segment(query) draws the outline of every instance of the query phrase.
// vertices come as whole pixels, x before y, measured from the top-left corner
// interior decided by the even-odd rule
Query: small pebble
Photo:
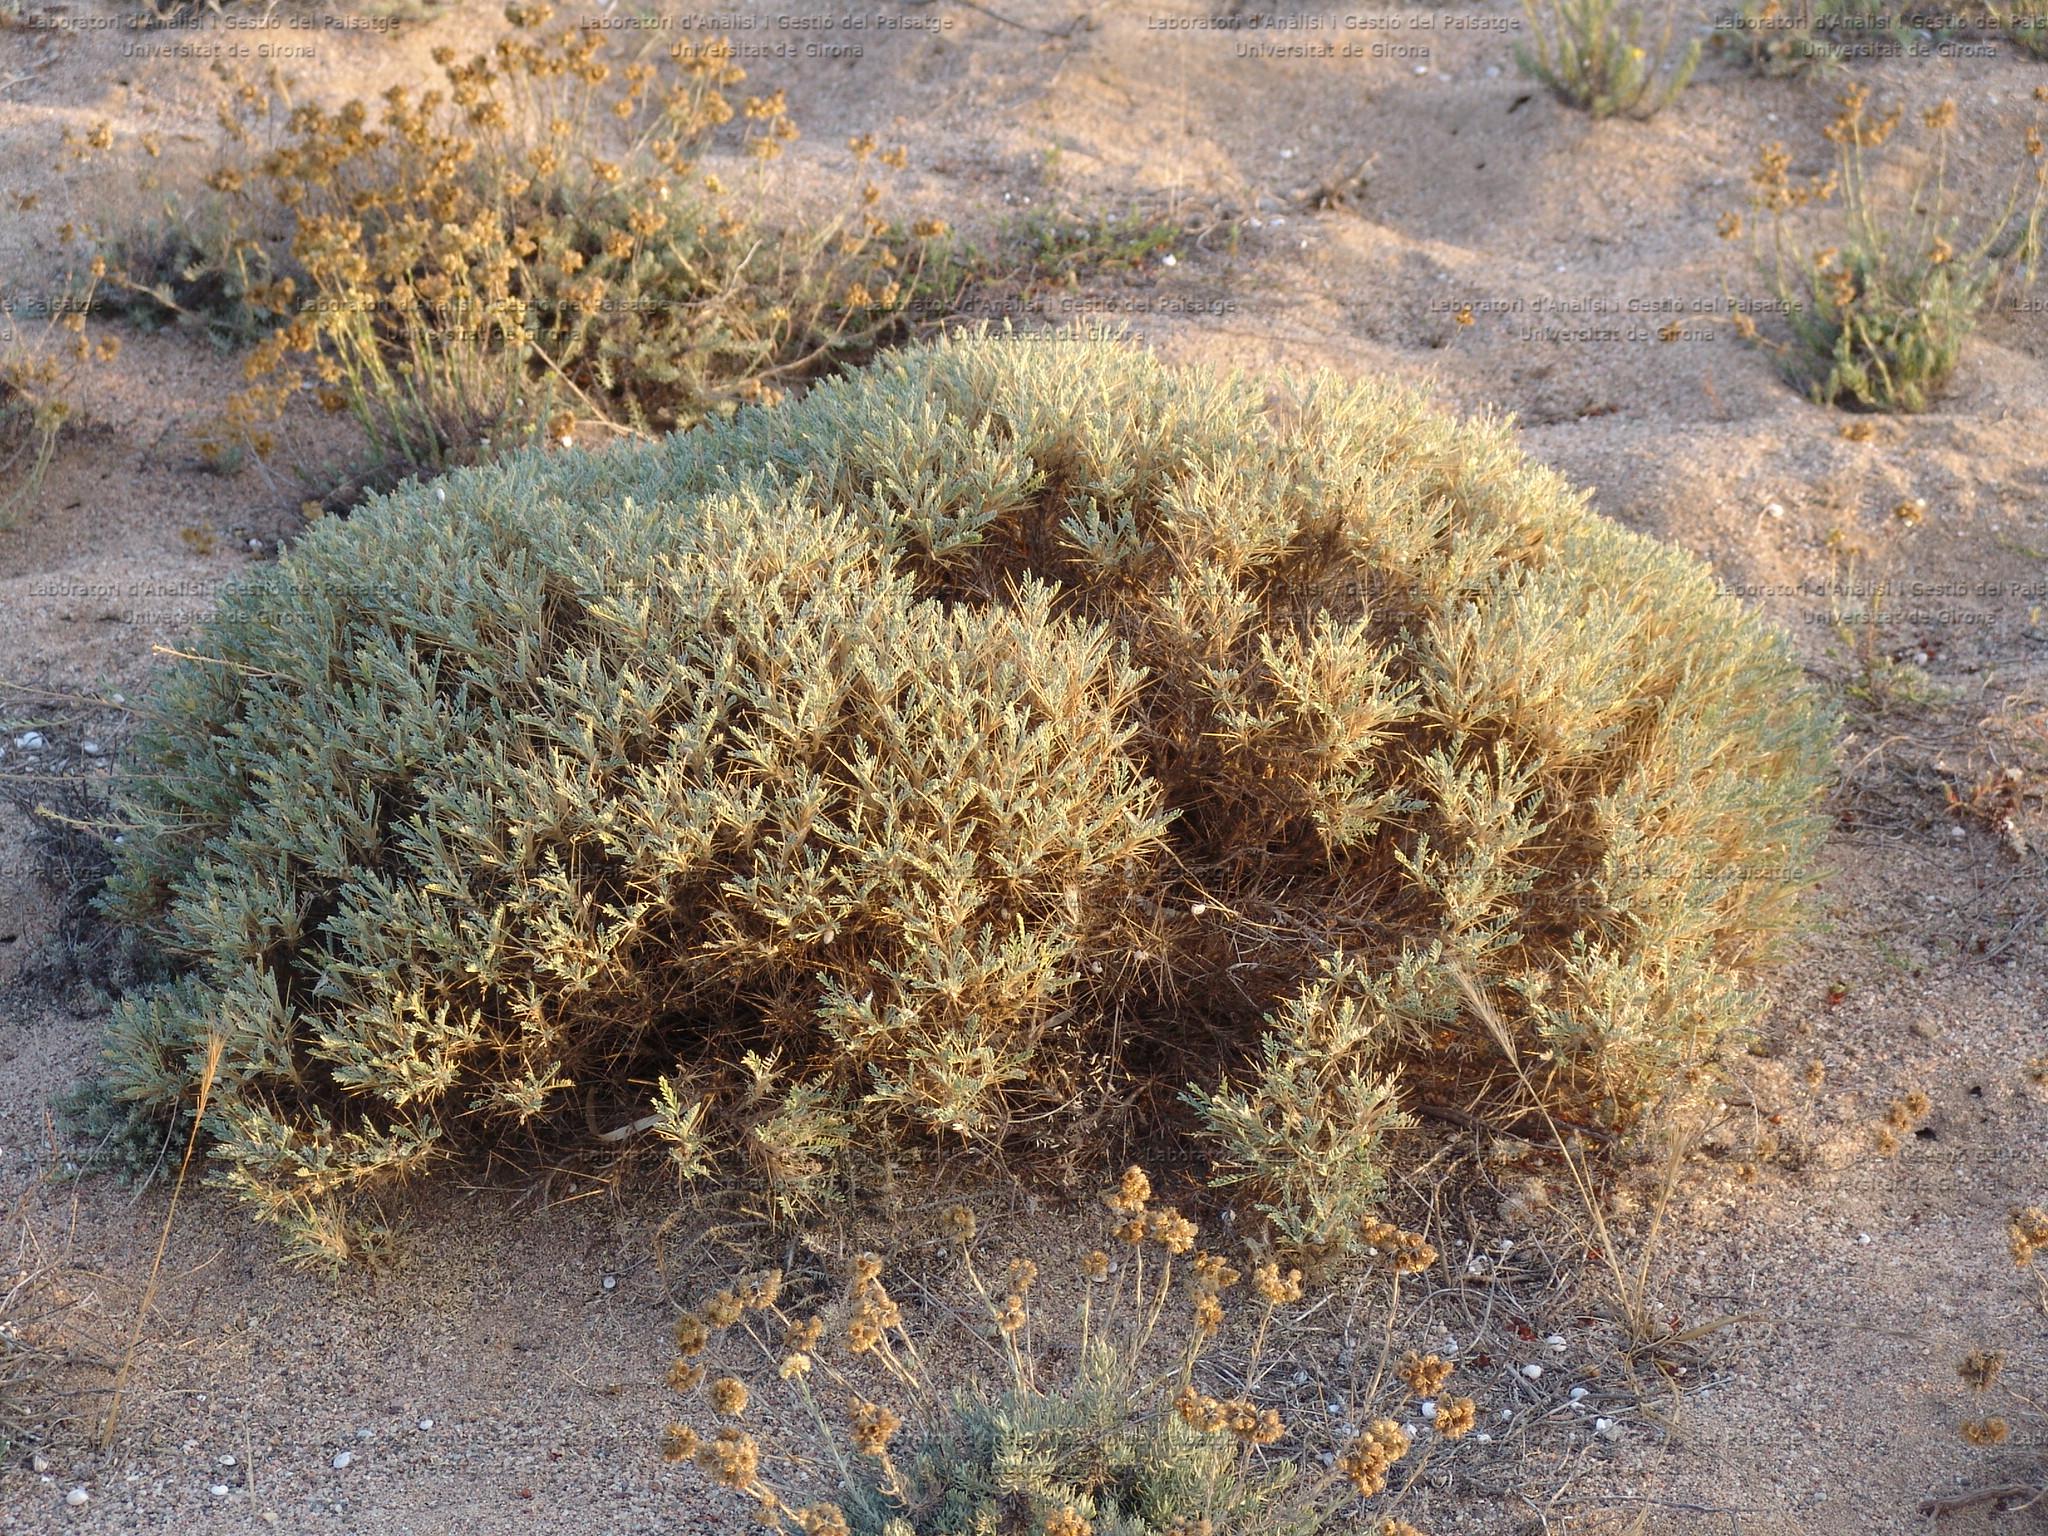
[[[601,1279],[601,1288],[608,1292],[616,1289],[618,1283],[616,1275],[606,1273]]]
[[[1177,257],[1171,253],[1161,256],[1161,265],[1170,268],[1177,266]]]
[[[228,1485],[223,1483],[215,1483],[210,1486],[210,1492],[217,1497],[227,1497],[231,1491]]]
[[[38,1474],[48,1473],[52,1464],[46,1456],[38,1453],[31,1458],[31,1469]]]
[[[1480,1432],[1475,1437],[1476,1441],[1481,1444],[1488,1444],[1492,1443],[1492,1437],[1490,1433],[1484,1432]]]
[[[104,749],[96,740],[87,739],[81,742],[81,750],[86,756],[95,757],[102,755]]]
[[[1426,1399],[1419,1405],[1419,1410],[1423,1419],[1433,1422],[1438,1412],[1438,1405],[1434,1399]]]
[[[1539,1379],[1543,1373],[1543,1366],[1532,1362],[1521,1366],[1521,1374],[1531,1380]]]
[[[1566,1340],[1562,1335],[1552,1334],[1546,1338],[1545,1342],[1549,1348],[1555,1351],[1562,1351],[1566,1346]]]
[[[82,1508],[90,1502],[90,1494],[82,1487],[75,1487],[65,1495],[65,1503],[69,1506],[75,1508]]]
[[[344,1470],[352,1464],[353,1454],[346,1450],[335,1455],[332,1460],[332,1465],[335,1470]]]
[[[434,1420],[430,1417],[425,1417],[418,1421],[417,1428],[422,1431],[427,1431],[432,1429],[434,1425]]]
[[[226,1454],[219,1458],[218,1464],[223,1467],[232,1467],[236,1465],[236,1457],[231,1454]]]
[[[1583,1400],[1588,1394],[1587,1389],[1582,1386],[1573,1386],[1568,1395],[1571,1400],[1575,1402]]]
[[[15,740],[15,745],[18,749],[26,751],[40,751],[46,746],[46,739],[40,732],[31,730],[20,735]]]

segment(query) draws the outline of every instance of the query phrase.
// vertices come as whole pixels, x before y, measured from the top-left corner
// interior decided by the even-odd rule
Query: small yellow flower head
[[[1476,1426],[1476,1404],[1471,1397],[1454,1397],[1441,1400],[1433,1424],[1437,1432],[1446,1439],[1457,1440],[1469,1433]]]
[[[1180,1255],[1191,1251],[1199,1229],[1176,1210],[1163,1209],[1150,1214],[1148,1226],[1149,1235],[1171,1254]]]
[[[1300,1300],[1303,1294],[1303,1278],[1299,1268],[1289,1269],[1283,1274],[1277,1262],[1269,1260],[1261,1263],[1254,1269],[1253,1288],[1269,1306],[1289,1305]]]
[[[1923,125],[1930,131],[1940,132],[1950,127],[1956,122],[1957,108],[1954,99],[1945,99],[1934,107],[1924,110],[1922,114]]]
[[[714,1441],[700,1445],[696,1451],[696,1462],[722,1486],[743,1491],[753,1486],[757,1479],[759,1460],[758,1446],[752,1436],[736,1428],[720,1430]]]
[[[878,1280],[882,1269],[882,1261],[879,1256],[871,1252],[865,1252],[855,1256],[854,1263],[854,1275],[857,1285]]]
[[[1077,1510],[1069,1506],[1058,1511],[1046,1519],[1044,1526],[1044,1536],[1092,1536],[1093,1527]]]
[[[946,1231],[957,1241],[964,1244],[972,1241],[977,1231],[976,1219],[972,1211],[963,1205],[955,1205],[946,1212],[943,1222]]]
[[[780,1296],[784,1277],[779,1267],[764,1271],[750,1280],[739,1292],[739,1301],[749,1309],[759,1311],[772,1307]]]
[[[786,1353],[808,1353],[816,1350],[823,1338],[824,1320],[815,1316],[800,1322],[791,1323],[785,1331],[784,1346]]]
[[[902,1420],[887,1406],[862,1399],[856,1395],[849,1399],[849,1415],[855,1447],[860,1453],[878,1459],[886,1456],[889,1442],[901,1426]]]
[[[704,1380],[704,1367],[692,1360],[679,1356],[672,1362],[667,1379],[669,1386],[679,1392],[693,1391]]]
[[[1198,1392],[1191,1386],[1185,1386],[1175,1400],[1176,1413],[1192,1428],[1201,1433],[1214,1433],[1226,1428],[1230,1420],[1227,1406],[1214,1398]]]
[[[1024,1327],[1028,1321],[1028,1315],[1022,1295],[1012,1293],[1006,1297],[1003,1304],[996,1314],[996,1325],[1005,1336],[1013,1335]]]
[[[718,1329],[728,1328],[739,1322],[744,1312],[743,1303],[730,1291],[720,1291],[703,1307],[703,1318],[710,1327]]]
[[[1204,1252],[1197,1254],[1193,1262],[1193,1281],[1197,1287],[1212,1294],[1219,1294],[1238,1283],[1241,1274],[1219,1255]]]
[[[1083,1275],[1089,1280],[1098,1282],[1106,1279],[1110,1271],[1110,1256],[1102,1250],[1098,1249],[1090,1252],[1082,1261],[1081,1267]]]
[[[2023,1267],[2030,1265],[2036,1252],[2048,1247],[2048,1212],[2038,1207],[2029,1207],[2012,1213],[2009,1223],[2010,1249],[2015,1265]]]
[[[1337,1463],[1339,1471],[1363,1497],[1373,1497],[1385,1490],[1390,1468],[1407,1454],[1411,1441],[1401,1426],[1387,1418],[1375,1421],[1347,1450]]]
[[[1373,1536],[1423,1536],[1422,1532],[1410,1523],[1389,1516],[1376,1530]]]
[[[1373,1245],[1381,1248],[1388,1258],[1392,1269],[1398,1275],[1420,1273],[1430,1268],[1438,1257],[1437,1250],[1419,1234],[1397,1230],[1388,1241]]]
[[[944,219],[934,218],[925,218],[915,222],[912,227],[912,235],[919,239],[933,239],[943,237],[950,232],[950,225]]]
[[[1104,1196],[1105,1202],[1110,1209],[1120,1214],[1131,1215],[1142,1211],[1150,1200],[1152,1193],[1151,1181],[1142,1168],[1132,1164],[1123,1175],[1116,1189]]]
[[[1991,1446],[2003,1443],[2009,1436],[2009,1424],[2004,1418],[1995,1416],[1963,1423],[1961,1430],[1962,1437],[1971,1444],[1979,1446]]]
[[[697,1454],[699,1447],[699,1438],[695,1430],[685,1424],[673,1423],[666,1428],[664,1439],[663,1452],[664,1459],[673,1462],[689,1461]]]
[[[2002,1352],[1977,1349],[1970,1352],[1958,1366],[1958,1376],[1975,1392],[1986,1392],[1996,1381],[2003,1367],[2004,1359]]]
[[[1039,1273],[1039,1269],[1036,1263],[1029,1258],[1018,1257],[1010,1260],[1006,1271],[1011,1289],[1020,1295],[1027,1293]]]
[[[703,1318],[695,1314],[686,1314],[675,1323],[674,1338],[678,1352],[685,1356],[693,1356],[702,1352],[708,1345],[710,1338],[710,1330]]]
[[[778,1375],[783,1380],[788,1381],[797,1379],[809,1373],[813,1363],[811,1357],[804,1353],[792,1353],[782,1359],[778,1367]]]
[[[1740,236],[1743,226],[1740,214],[1732,210],[1723,214],[1717,224],[1717,233],[1723,240],[1731,240]]]
[[[1205,1291],[1197,1294],[1194,1301],[1194,1333],[1201,1339],[1212,1338],[1221,1327],[1224,1320],[1224,1312],[1219,1299],[1213,1294]]]
[[[1419,1355],[1412,1350],[1405,1353],[1397,1368],[1397,1374],[1415,1396],[1423,1398],[1437,1397],[1452,1372],[1452,1365],[1437,1354]]]
[[[797,1525],[803,1536],[850,1536],[850,1526],[844,1512],[836,1504],[823,1503],[806,1507],[796,1514]]]
[[[745,1411],[749,1398],[748,1390],[744,1382],[734,1377],[727,1376],[716,1379],[712,1384],[710,1394],[715,1411],[730,1417],[740,1417]]]

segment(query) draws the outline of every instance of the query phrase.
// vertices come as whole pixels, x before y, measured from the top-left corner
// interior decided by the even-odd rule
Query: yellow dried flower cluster
[[[1397,1374],[1415,1396],[1426,1398],[1437,1397],[1452,1373],[1452,1364],[1436,1354],[1420,1355],[1411,1350],[1405,1353],[1397,1367]]]
[[[1391,1223],[1375,1218],[1367,1218],[1360,1222],[1360,1234],[1365,1244],[1385,1256],[1396,1274],[1420,1273],[1433,1265],[1438,1257],[1437,1250],[1421,1235],[1403,1230]]]
[[[1444,1399],[1440,1402],[1432,1426],[1440,1436],[1448,1440],[1461,1439],[1477,1426],[1477,1404],[1471,1397],[1461,1396]]]
[[[821,1503],[805,1507],[796,1514],[797,1527],[803,1536],[851,1536],[851,1528],[844,1512],[837,1504]]]
[[[1860,147],[1877,147],[1884,143],[1902,120],[1903,108],[1895,105],[1881,120],[1868,116],[1869,92],[1868,85],[1856,84],[1846,90],[1840,99],[1840,110],[1836,118],[1821,130],[1828,141]],[[1947,117],[1939,126],[1945,127],[1954,120],[1954,104],[1946,101]]]
[[[2048,1247],[2048,1211],[2038,1207],[2029,1207],[2012,1212],[2008,1225],[2010,1253],[2016,1266],[2025,1267],[2031,1264],[2036,1253]]]
[[[883,1346],[888,1332],[901,1327],[902,1317],[900,1307],[890,1296],[880,1280],[881,1262],[878,1256],[869,1253],[856,1256],[854,1269],[855,1281],[848,1318],[843,1331],[844,1342],[857,1355]]]
[[[1185,1423],[1202,1433],[1229,1433],[1243,1445],[1267,1446],[1277,1442],[1285,1433],[1285,1426],[1276,1409],[1261,1409],[1243,1397],[1220,1400],[1187,1385],[1175,1399],[1175,1410]]]
[[[734,1428],[719,1430],[714,1440],[700,1444],[695,1451],[696,1462],[722,1486],[741,1491],[752,1491],[758,1482],[759,1448],[752,1435]]]
[[[1304,1293],[1303,1275],[1299,1268],[1290,1268],[1283,1273],[1277,1261],[1265,1260],[1254,1268],[1253,1288],[1268,1306],[1286,1305],[1299,1301]]]
[[[1958,1365],[1958,1375],[1972,1391],[1981,1393],[1989,1390],[2003,1369],[2004,1359],[2002,1352],[1977,1349],[1971,1351]]]
[[[856,1396],[850,1397],[848,1410],[850,1425],[855,1448],[862,1454],[878,1460],[887,1457],[890,1441],[902,1425],[901,1417],[885,1405]]]
[[[1196,1254],[1192,1266],[1192,1283],[1200,1290],[1216,1295],[1236,1285],[1241,1278],[1240,1272],[1219,1255],[1204,1252]]]
[[[1992,1416],[1964,1422],[1961,1427],[1962,1437],[1971,1444],[1979,1446],[1994,1446],[2002,1443],[2009,1437],[2010,1427],[2008,1421],[2002,1417]]]
[[[1132,1216],[1143,1213],[1152,1196],[1152,1187],[1149,1177],[1141,1167],[1132,1164],[1125,1172],[1116,1187],[1104,1195],[1104,1202],[1111,1211],[1121,1215]]]
[[[812,231],[758,229],[699,162],[728,124],[750,156],[771,160],[799,136],[781,90],[736,103],[728,93],[745,79],[728,38],[678,42],[663,53],[612,63],[605,31],[569,25],[545,34],[547,7],[512,5],[515,31],[466,59],[445,44],[432,51],[443,82],[434,90],[392,85],[377,104],[291,104],[294,92],[274,71],[265,90],[220,70],[232,93],[220,113],[234,149],[205,178],[226,203],[236,249],[255,253],[283,245],[305,278],[304,327],[259,355],[236,420],[218,429],[264,454],[276,447],[268,427],[302,389],[331,411],[357,414],[386,450],[411,463],[440,465],[478,434],[533,435],[564,404],[619,424],[663,428],[687,423],[796,359],[870,347],[907,305],[924,255],[874,211],[883,189],[870,180],[851,186],[844,212]],[[292,301],[255,277],[246,296],[255,313],[289,321]],[[875,157],[891,169],[908,163],[900,149]],[[73,134],[82,155],[105,133]]]
[[[1390,1469],[1407,1454],[1412,1442],[1405,1430],[1391,1419],[1375,1420],[1353,1443],[1338,1460],[1338,1471],[1364,1497],[1373,1497],[1385,1490]]]

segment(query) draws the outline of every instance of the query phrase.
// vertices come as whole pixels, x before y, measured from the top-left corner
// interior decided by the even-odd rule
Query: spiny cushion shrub
[[[1521,1082],[1553,1110],[1619,1122],[1757,1012],[1741,976],[1794,915],[1828,732],[1784,648],[1694,561],[1597,517],[1560,478],[1522,458],[1505,423],[1452,421],[1398,387],[1320,378],[1275,401],[1254,379],[1173,370],[1111,338],[959,338],[821,385],[799,402],[602,456],[534,451],[399,491],[311,534],[234,595],[163,681],[128,791],[130,831],[107,899],[188,968],[179,983],[123,1004],[109,1050],[117,1090],[149,1107],[189,1102],[209,1036],[226,1040],[207,1125],[226,1178],[269,1210],[336,1242],[321,1203],[514,1128],[630,1122],[660,1073],[652,1122],[689,1172],[744,1164],[789,1208],[830,1193],[878,1147],[1081,1147],[1116,1098],[1164,1104],[1184,1084],[1223,1177],[1245,1179],[1289,1243],[1337,1245],[1366,1204],[1404,1094]]]

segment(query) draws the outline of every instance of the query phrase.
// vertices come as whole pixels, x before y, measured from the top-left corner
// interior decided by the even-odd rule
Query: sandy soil
[[[1496,1429],[1403,1512],[1430,1531],[1628,1531],[1833,1536],[1920,1529],[1919,1499],[1995,1480],[2038,1446],[1964,1447],[1955,1360],[1981,1343],[2048,1382],[2048,1333],[2003,1251],[2007,1208],[2048,1200],[2047,1100],[2022,1067],[2048,1048],[2048,837],[2039,804],[2048,742],[2048,316],[2040,305],[1992,316],[1940,406],[1851,442],[1718,318],[1726,284],[1754,287],[1714,232],[1763,141],[1786,139],[1802,172],[1825,167],[1826,83],[1762,80],[1713,55],[1677,106],[1648,123],[1589,122],[1518,77],[1509,52],[1520,12],[1499,0],[1450,9],[1286,10],[1321,29],[1215,30],[1191,0],[1081,10],[1070,0],[1004,0],[993,10],[947,1],[886,11],[929,28],[785,32],[771,7],[740,3],[735,39],[798,52],[746,58],[756,80],[787,86],[804,134],[790,185],[831,176],[847,134],[869,129],[911,146],[905,202],[973,228],[1046,203],[1164,212],[1195,230],[1173,264],[1086,287],[1042,312],[1109,315],[1174,358],[1271,370],[1387,371],[1424,382],[1456,409],[1514,412],[1530,450],[1589,488],[1602,511],[1695,551],[1793,631],[1815,671],[1844,689],[1861,675],[1831,621],[1876,571],[1905,584],[1873,645],[1923,668],[1932,700],[1853,708],[1818,934],[1781,973],[1767,1041],[1686,1170],[1654,1254],[1656,1313],[1685,1326],[1729,1316],[1657,1390],[1633,1390],[1596,1307],[1598,1265],[1523,1267],[1500,1254],[1568,1251],[1569,1194],[1533,1213],[1474,1194],[1458,1210],[1431,1316],[1494,1318],[1495,1348],[1465,1330],[1466,1380]],[[654,1458],[670,1302],[741,1261],[716,1243],[655,1244],[674,1203],[657,1178],[588,1176],[497,1178],[423,1197],[394,1270],[328,1281],[278,1267],[275,1242],[196,1189],[178,1213],[112,1451],[74,1429],[0,1467],[0,1530],[600,1533],[745,1529],[742,1516]],[[87,378],[88,425],[67,442],[36,510],[0,542],[0,676],[51,694],[10,693],[0,715],[44,725],[41,755],[0,740],[11,782],[104,772],[123,712],[77,702],[135,689],[196,609],[293,525],[294,485],[206,472],[189,441],[237,379],[237,362],[178,332],[127,336],[121,360]],[[88,1388],[121,1351],[165,1219],[167,1192],[72,1179],[49,1100],[91,1071],[103,1007],[49,971],[58,905],[31,868],[24,817],[0,815],[0,1193],[11,1263],[59,1272]],[[212,135],[204,65],[123,50],[201,35],[96,28],[82,5],[13,26],[0,0],[0,292],[37,292],[61,261],[54,230],[74,198],[103,220],[145,216],[155,199],[140,155],[75,185],[46,169],[59,129],[100,119],[189,148]],[[1983,205],[1998,193],[2044,65],[2002,50],[1858,64],[1854,75],[1913,111],[1956,96],[1974,146],[1958,174]],[[469,46],[500,23],[488,4],[435,7],[395,33],[245,31],[314,50],[288,64],[334,96],[422,78],[435,42]],[[1950,814],[1944,789],[2019,768],[2014,828]],[[1872,1150],[1886,1101],[1918,1087],[1934,1108],[1893,1159]],[[2039,1528],[1983,1505],[1942,1519],[1955,1533]],[[1518,1376],[1523,1334],[1565,1338],[1538,1384]],[[1016,1213],[1002,1236],[1027,1247],[1064,1218]],[[1319,212],[1314,190],[1363,172],[1353,196]],[[291,456],[312,463],[333,446],[308,427]],[[1892,509],[1919,499],[1925,522],[1901,534]],[[1489,1159],[1436,1127],[1426,1145]],[[803,57],[807,35],[859,52]]]

